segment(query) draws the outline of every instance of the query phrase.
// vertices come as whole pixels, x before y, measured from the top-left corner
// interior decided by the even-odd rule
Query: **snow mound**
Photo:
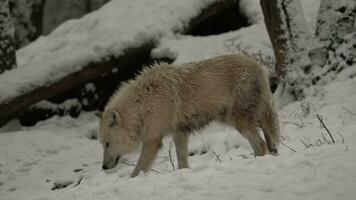
[[[265,65],[272,69],[275,63],[273,51],[267,32],[263,24],[255,24],[248,27],[222,34],[210,36],[200,37],[187,36],[181,35],[169,38],[164,38],[161,42],[159,46],[152,51],[152,56],[157,58],[168,57],[175,59],[174,64],[181,64],[187,62],[194,62],[214,57],[218,55],[222,55],[238,53],[243,53],[252,56]]]

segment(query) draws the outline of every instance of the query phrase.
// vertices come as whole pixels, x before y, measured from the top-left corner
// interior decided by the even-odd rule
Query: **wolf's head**
[[[98,137],[104,151],[102,168],[105,170],[110,169],[116,166],[121,156],[133,150],[137,143],[137,136],[132,130],[130,123],[125,123],[125,119],[117,110],[113,109],[109,109],[101,113],[95,114],[100,118],[99,133]]]

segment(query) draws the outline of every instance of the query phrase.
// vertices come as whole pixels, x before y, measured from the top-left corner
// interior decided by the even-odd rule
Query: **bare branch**
[[[348,112],[348,114],[349,112],[351,116],[356,117],[356,113],[355,113],[343,106],[341,107]]]
[[[217,158],[215,159],[221,163],[222,162],[220,158],[220,155],[216,154],[216,153],[213,149],[212,151],[213,155]]]
[[[283,121],[280,123],[287,124],[291,124],[296,126],[300,128],[303,128],[304,126],[304,125],[296,123],[297,122]]]
[[[324,129],[326,130],[332,140],[332,143],[335,143],[335,141],[331,133],[327,127],[326,126],[322,118],[322,116],[317,113],[316,116],[319,121]]]
[[[328,141],[323,133],[324,132],[321,132],[323,139],[327,144],[330,144],[330,142]]]
[[[38,160],[37,162],[31,155],[26,152],[23,153],[28,156],[33,162],[33,164],[38,164]]]
[[[323,143],[319,138],[315,143],[314,146],[321,146]]]
[[[278,140],[281,144],[289,149],[295,153],[298,152],[296,150],[282,142],[281,140]]]
[[[122,160],[121,162],[129,166],[133,166],[136,167],[136,165],[125,160]],[[152,169],[149,170],[155,172],[157,173],[161,173],[159,171]]]
[[[304,141],[301,139],[300,140],[301,142],[307,149],[314,146],[314,145],[310,143],[308,144]]]
[[[79,185],[83,179],[83,177],[84,176],[80,175],[76,183],[73,187],[75,187]]]

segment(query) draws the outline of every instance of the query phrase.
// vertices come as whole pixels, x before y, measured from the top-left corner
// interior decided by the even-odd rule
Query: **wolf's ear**
[[[117,124],[119,120],[120,116],[118,112],[118,111],[111,109],[109,110],[108,111],[108,115],[107,115],[108,117],[109,127],[113,127],[113,126],[117,125]]]
[[[102,112],[100,111],[96,111],[94,114],[99,118],[103,117],[102,116]]]

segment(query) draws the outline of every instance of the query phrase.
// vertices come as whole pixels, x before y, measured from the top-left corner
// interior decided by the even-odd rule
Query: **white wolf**
[[[190,132],[203,127],[214,119],[234,127],[248,140],[252,147],[256,156],[264,156],[268,150],[272,154],[276,154],[279,141],[279,124],[277,115],[274,108],[269,82],[264,70],[252,59],[242,55],[225,55],[199,62],[186,64],[178,66],[161,63],[152,66],[145,70],[133,80],[120,87],[107,104],[103,113],[100,113],[100,122],[99,139],[104,149],[103,169],[113,168],[118,163],[120,156],[129,152],[142,143],[142,147],[138,162],[131,176],[136,176],[141,171],[148,171],[161,145],[162,138],[170,133],[173,137],[177,152],[178,168],[188,168],[188,137]],[[262,128],[266,142],[259,136],[258,127]]]

